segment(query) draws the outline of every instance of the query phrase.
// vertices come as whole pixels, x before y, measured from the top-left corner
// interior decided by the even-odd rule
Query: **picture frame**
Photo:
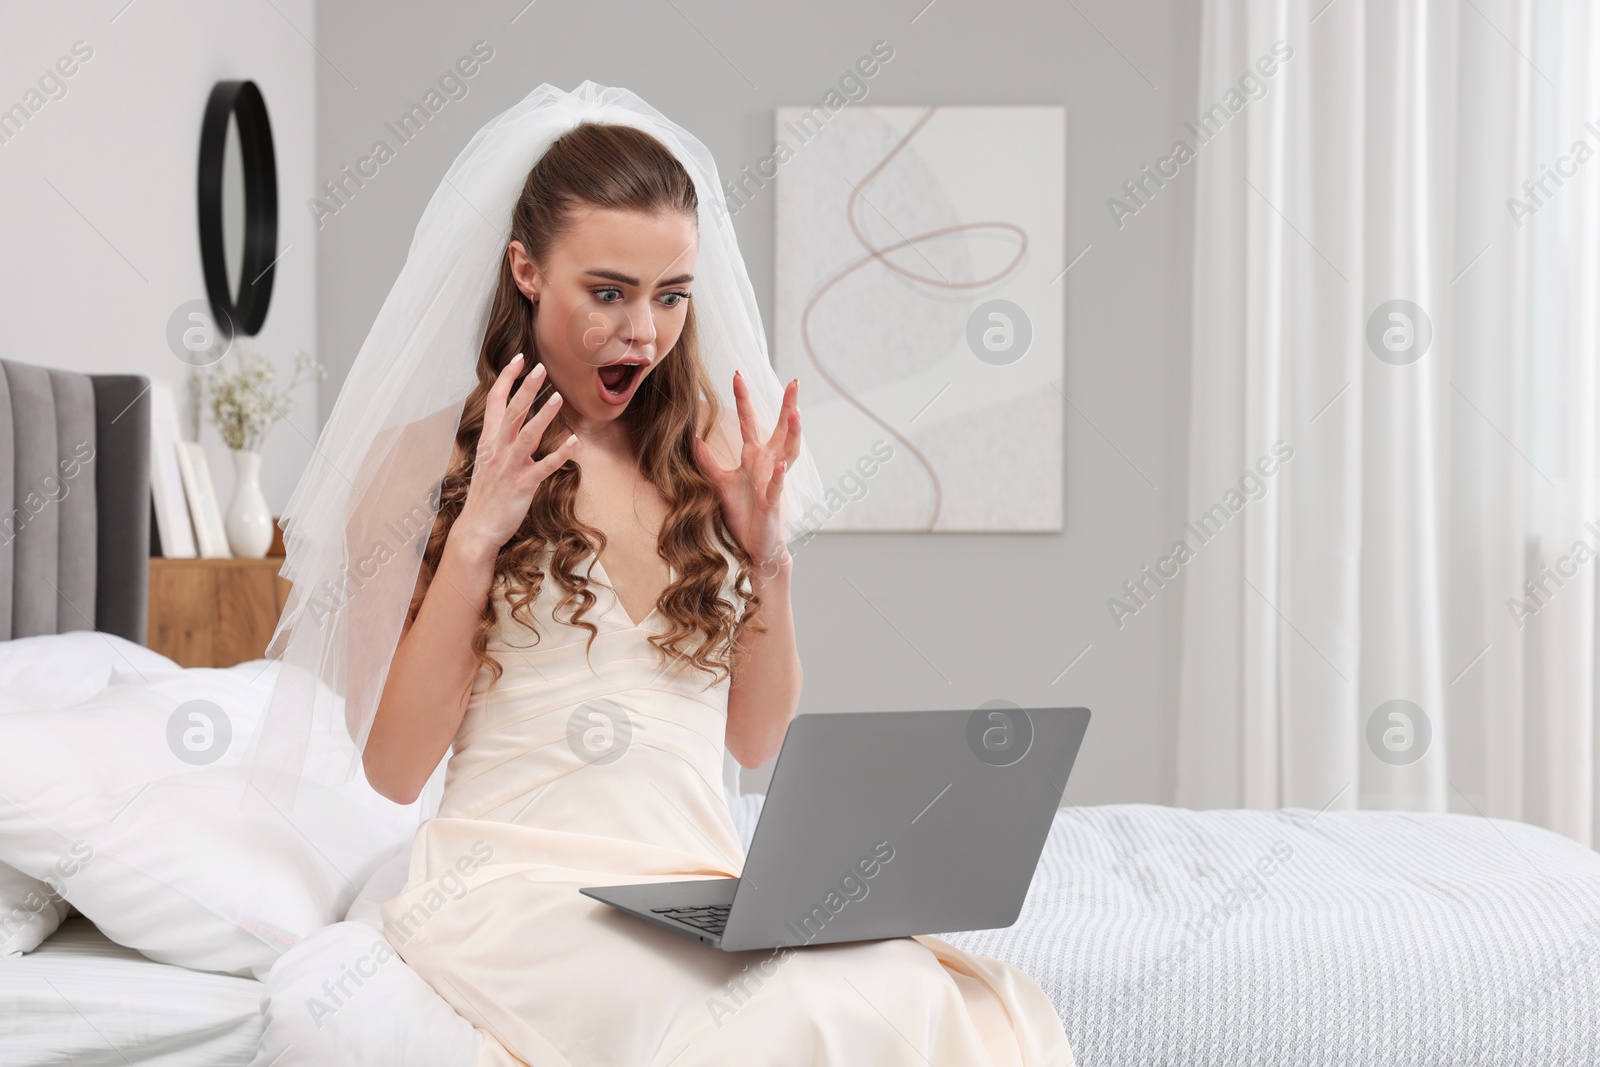
[[[832,116],[821,134],[808,105],[775,108],[774,142],[791,146],[775,181],[773,361],[779,380],[799,379],[808,436],[827,500],[807,520],[835,532],[1059,533],[1065,524],[1066,424],[1065,270],[1067,115],[1060,105],[855,105]]]

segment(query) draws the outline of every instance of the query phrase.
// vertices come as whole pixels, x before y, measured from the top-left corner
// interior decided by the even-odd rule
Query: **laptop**
[[[807,714],[796,717],[787,730],[741,877],[587,887],[579,892],[656,925],[724,951],[778,948],[1005,927],[1016,922],[1090,718],[1087,708],[1022,708],[997,700],[975,710]]]

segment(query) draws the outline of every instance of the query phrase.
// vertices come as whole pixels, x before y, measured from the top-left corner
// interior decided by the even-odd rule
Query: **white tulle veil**
[[[268,652],[279,661],[271,697],[244,764],[254,790],[275,804],[292,806],[301,782],[338,789],[360,774],[360,758],[416,583],[423,548],[439,508],[439,492],[465,399],[477,383],[476,365],[510,232],[513,208],[530,170],[557,137],[584,121],[630,125],[655,135],[692,176],[699,200],[699,242],[693,289],[702,358],[726,412],[735,410],[731,379],[737,368],[747,383],[759,428],[770,434],[781,405],[782,385],[771,368],[757,303],[737,242],[714,160],[701,142],[627,90],[584,81],[569,93],[546,83],[480,129],[448,170],[417,225],[406,262],[360,349],[305,471],[283,512],[287,562],[280,573],[294,584]],[[810,531],[823,491],[813,458],[806,448],[784,478],[783,517],[790,539]],[[418,802],[427,818],[437,811],[442,764]]]

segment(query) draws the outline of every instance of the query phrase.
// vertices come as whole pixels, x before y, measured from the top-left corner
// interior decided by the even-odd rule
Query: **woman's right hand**
[[[532,368],[508,402],[507,395],[525,360],[521,352],[509,362],[487,394],[485,412],[468,493],[450,535],[493,557],[522,525],[538,487],[577,452],[581,441],[574,433],[542,459],[532,457],[563,400],[556,392],[531,419],[523,422],[547,374],[542,364]]]

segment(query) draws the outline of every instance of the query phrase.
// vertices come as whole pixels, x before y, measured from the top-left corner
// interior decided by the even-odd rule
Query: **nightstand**
[[[285,559],[271,556],[261,559],[172,559],[156,557],[150,558],[147,646],[185,667],[225,667],[263,657],[288,597],[291,583],[277,575]]]

